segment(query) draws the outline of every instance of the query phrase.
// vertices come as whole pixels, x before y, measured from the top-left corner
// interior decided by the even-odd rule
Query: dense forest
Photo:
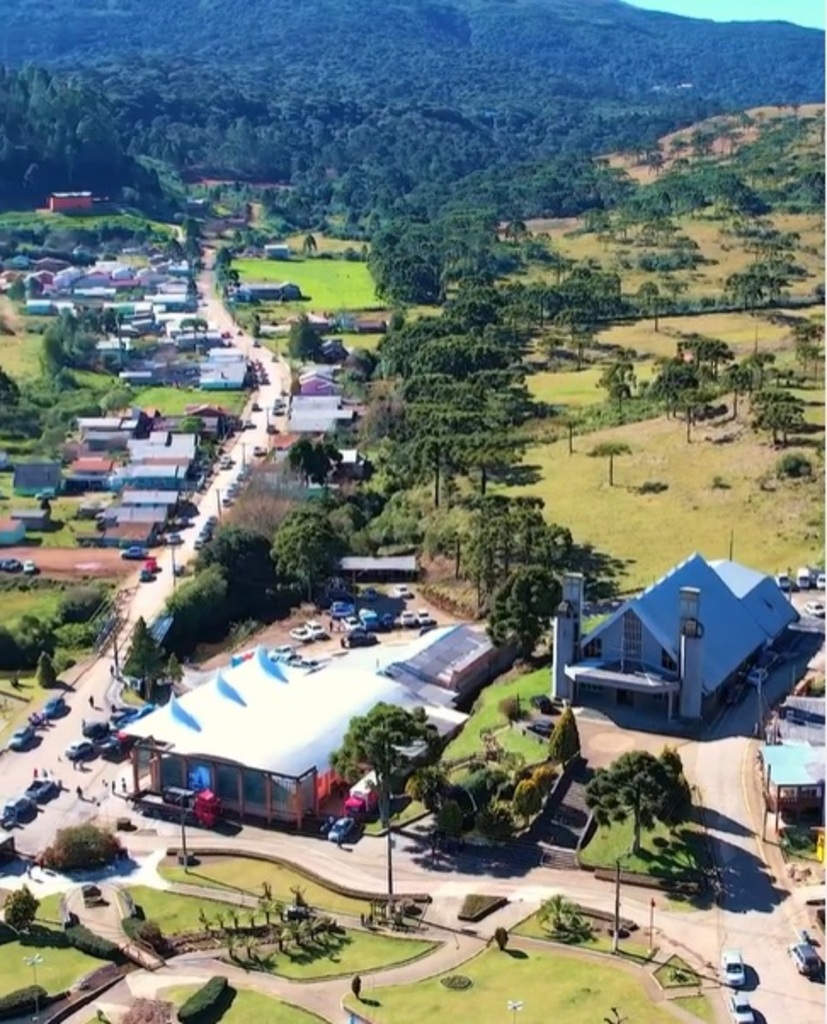
[[[798,103],[823,97],[823,34],[789,25],[723,25],[644,12],[616,0],[463,0],[442,3],[370,0],[319,0],[306,4],[254,0],[241,4],[188,0],[175,6],[155,0],[69,4],[67,0],[6,0],[0,58],[19,70],[0,73],[0,194],[15,203],[40,202],[49,189],[86,187],[140,201],[157,200],[159,167],[190,177],[206,176],[293,185],[273,212],[295,226],[311,226],[332,212],[368,230],[367,215],[399,214],[412,196],[417,214],[432,217],[457,191],[460,203],[472,192],[497,217],[577,213],[599,203],[592,182],[572,173],[576,156],[650,145],[667,131],[719,111],[763,103]],[[60,77],[33,68],[25,62],[41,62]]]

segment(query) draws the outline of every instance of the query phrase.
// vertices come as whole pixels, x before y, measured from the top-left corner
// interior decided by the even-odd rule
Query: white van
[[[799,590],[809,590],[811,586],[811,579],[812,581],[811,571],[808,567],[798,568],[796,576],[796,584]]]

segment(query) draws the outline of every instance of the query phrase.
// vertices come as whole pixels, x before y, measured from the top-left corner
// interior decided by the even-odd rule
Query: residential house
[[[244,283],[236,290],[232,297],[232,301],[242,303],[252,303],[262,301],[300,301],[303,297],[301,290],[297,284],[285,281],[280,283],[268,282]]]
[[[342,448],[339,452],[341,459],[334,475],[334,480],[338,482],[347,481],[360,481],[366,479],[370,472],[370,463],[356,448]]]
[[[81,456],[73,461],[68,468],[65,479],[66,490],[70,493],[85,491],[102,491],[109,490],[111,486],[111,477],[116,464],[110,456]]]
[[[131,464],[147,463],[172,465],[171,464],[181,465],[189,469],[196,456],[197,446],[197,436],[191,433],[178,434],[165,431],[155,430],[145,439],[134,439],[129,441],[128,448]]]
[[[823,749],[804,744],[782,744],[762,747],[760,753],[762,789],[767,809],[776,814],[776,830],[778,828],[780,814],[788,822],[806,814],[823,815],[824,801],[825,763]]]
[[[356,418],[356,410],[351,406],[346,406],[340,396],[312,396],[296,395],[291,399],[287,430],[291,433],[306,434],[323,434],[352,425]]]
[[[206,391],[216,391],[241,390],[245,387],[248,377],[248,364],[244,357],[232,359],[228,358],[217,358],[221,350],[214,350],[209,353],[209,358],[202,363],[200,369],[200,389]]]
[[[0,519],[0,547],[7,547],[19,545],[24,541],[26,532],[25,523],[20,520],[16,520],[9,518]]]
[[[302,435],[295,433],[287,433],[285,434],[277,434],[272,438],[271,451],[273,454],[274,461],[278,463],[286,460],[289,454],[290,449],[300,440]]]
[[[59,272],[68,268],[71,264],[64,260],[58,258],[48,257],[42,257],[32,262],[32,269],[35,271],[46,271],[52,274]]]
[[[234,413],[219,405],[188,405],[185,409],[185,417],[197,417],[202,423],[202,436],[223,438],[240,426],[240,418]]]
[[[157,508],[165,508],[169,514],[174,510],[178,503],[180,498],[179,492],[174,490],[140,490],[132,488],[125,488],[120,495],[120,504],[124,507],[142,507],[153,506]]]
[[[47,299],[28,299],[25,304],[25,311],[27,315],[36,316],[52,316],[57,315],[57,308],[53,302]]]
[[[778,708],[766,733],[767,743],[800,744],[821,747],[825,747],[825,697],[788,696]]]
[[[143,464],[128,465],[118,469],[113,479],[113,489],[120,490],[127,488],[141,490],[161,490],[166,491],[173,490],[180,491],[186,488],[187,477],[186,469],[178,465],[161,465],[149,463]]]
[[[104,510],[99,516],[99,520],[106,524],[123,525],[129,523],[149,524],[153,523],[164,524],[168,517],[168,506],[164,504],[158,505],[131,505],[115,504]]]
[[[114,431],[90,431],[83,437],[83,446],[85,451],[91,454],[100,453],[120,453],[126,451],[130,435],[119,430]]]
[[[49,528],[51,521],[51,509],[31,508],[24,509],[15,509],[10,514],[10,518],[15,521],[22,523],[27,531],[42,531]]]
[[[339,569],[344,576],[353,582],[360,581],[391,582],[409,581],[417,579],[419,569],[416,555],[372,556],[345,556],[339,560]]]
[[[114,525],[105,529],[99,542],[106,547],[125,548],[133,546],[150,547],[157,543],[163,524],[153,523],[126,523],[119,525]]]
[[[34,461],[30,462],[19,462],[15,465],[13,480],[13,490],[16,495],[33,497],[41,495],[53,497],[60,493],[62,482],[62,474],[60,464],[54,461]]]
[[[299,382],[300,395],[305,396],[317,397],[326,396],[337,396],[341,394],[341,387],[335,383],[331,376],[318,373],[314,371],[300,375]]]
[[[730,686],[738,681],[762,650],[776,641],[799,616],[773,579],[731,561],[708,561],[695,553],[636,597],[623,603],[618,610],[581,637],[583,578],[573,573],[564,577],[563,599],[555,616],[555,635],[551,687],[553,697],[576,704],[593,702],[659,712],[669,718],[697,719],[717,708]]]
[[[90,434],[104,434],[123,433],[125,441],[135,437],[142,436],[148,429],[149,423],[145,413],[139,412],[127,416],[115,415],[96,417],[78,417],[77,422],[77,428],[82,441],[87,441]]]
[[[343,362],[347,359],[349,353],[341,339],[333,338],[322,342],[320,352],[320,356],[325,363],[332,364],[339,364]]]
[[[79,192],[55,192],[50,195],[48,203],[50,212],[67,214],[78,213],[90,213],[93,209],[94,201],[92,192],[81,191]]]

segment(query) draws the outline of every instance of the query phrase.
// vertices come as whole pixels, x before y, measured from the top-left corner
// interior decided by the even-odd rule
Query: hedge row
[[[65,930],[65,934],[70,945],[82,952],[99,959],[118,961],[122,955],[119,946],[107,939],[97,935],[82,925],[77,925]]]
[[[222,976],[214,976],[188,998],[178,1011],[178,1021],[182,1024],[195,1024],[201,1018],[214,1009],[224,997],[228,987],[227,978]]]
[[[309,881],[319,885],[338,895],[349,898],[371,902],[380,902],[384,898],[375,892],[351,888],[338,883],[285,859],[262,853],[242,851],[220,847],[213,848],[199,848],[196,855],[200,858],[209,857],[234,858],[256,860],[274,864],[302,875]],[[398,894],[394,899],[422,904],[430,904],[433,898],[427,893],[413,893],[411,894]],[[180,851],[177,847],[169,847],[165,853],[170,857],[177,857]]]
[[[0,997],[0,1019],[7,1019],[27,1015],[35,1010],[36,1006],[44,1007],[48,998],[48,993],[43,987],[33,985],[18,989]]]

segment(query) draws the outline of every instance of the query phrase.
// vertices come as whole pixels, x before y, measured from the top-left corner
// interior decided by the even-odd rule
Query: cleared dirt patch
[[[41,576],[58,579],[75,579],[83,577],[104,578],[123,577],[136,570],[136,563],[122,560],[119,551],[107,549],[80,549],[49,547],[20,546],[3,549],[3,558],[15,558],[21,561],[29,559],[34,561]]]

